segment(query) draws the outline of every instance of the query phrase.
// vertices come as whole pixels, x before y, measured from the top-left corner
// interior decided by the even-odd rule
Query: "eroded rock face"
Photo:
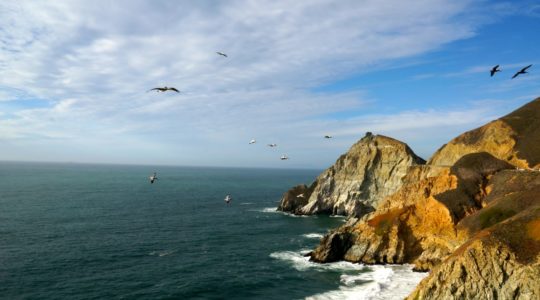
[[[537,299],[540,294],[540,285],[538,281],[540,274],[540,172],[534,171],[505,170],[494,175],[488,186],[489,193],[484,202],[486,207],[464,218],[457,226],[457,234],[462,245],[426,277],[409,297],[409,299],[445,299],[449,298],[464,299]]]
[[[537,299],[540,295],[540,205],[540,119],[540,97],[507,116],[459,136],[436,152],[427,165],[409,167],[407,173],[402,179],[402,186],[389,195],[377,206],[377,210],[356,221],[351,221],[330,233],[311,254],[311,260],[321,262],[340,259],[371,264],[384,263],[414,263],[417,270],[431,270],[430,276],[426,277],[408,299]]]
[[[376,212],[366,219],[336,230],[337,234],[348,235],[352,240],[351,247],[345,251],[342,258],[348,261],[372,264],[381,263],[414,263],[417,270],[427,270],[438,264],[455,250],[461,243],[456,231],[456,226],[460,220],[482,208],[482,200],[485,196],[490,177],[502,169],[514,169],[511,165],[495,158],[487,153],[476,153],[464,156],[452,167],[438,168],[429,172],[425,167],[415,171],[418,181],[408,177],[404,185],[395,193],[387,197]],[[312,254],[313,261],[324,261],[325,257],[317,255],[331,251],[323,248],[332,245],[322,243]]]
[[[538,281],[540,274],[540,265],[536,262],[532,264],[522,264],[517,261],[515,255],[504,246],[486,242],[482,240],[476,240],[467,246],[459,256],[453,256],[443,264],[433,270],[432,274],[425,279],[407,299],[532,299],[537,299],[540,294],[540,285]]]
[[[487,152],[498,158],[509,162],[522,168],[535,168],[540,166],[540,98],[538,98],[519,109],[497,120],[491,122],[479,128],[467,132],[455,138],[438,150],[429,161],[428,164],[448,166],[453,165],[458,159],[467,154],[478,152]]]
[[[288,191],[284,194],[277,209],[279,211],[289,212],[294,214],[298,214],[300,209],[307,204],[310,192],[309,188],[305,185],[299,185],[294,187]]]
[[[484,218],[486,212],[481,211],[469,217],[467,221],[488,227],[479,231],[453,253],[442,263],[433,269],[429,276],[422,281],[407,299],[538,299],[540,292],[539,280],[540,276],[540,200],[531,201],[530,192],[525,191],[530,195],[521,199],[526,200],[516,205],[511,194],[495,200],[502,207],[519,209],[520,205],[523,210],[515,215],[509,215],[493,213],[493,205],[489,219]],[[500,206],[497,212],[504,211]],[[540,192],[537,185],[535,193]],[[513,193],[522,194],[519,190]]]
[[[341,260],[344,254],[351,246],[351,234],[345,231],[341,232],[335,232],[327,235],[322,239],[321,244],[325,245],[324,247],[320,247],[314,251],[317,253],[311,253],[311,260],[318,262],[332,262],[336,261]]]
[[[318,176],[309,191],[305,196],[309,197],[307,203],[299,209],[296,205],[291,212],[301,214],[333,214],[359,217],[376,209],[383,198],[393,193],[402,186],[402,177],[406,174],[409,167],[425,163],[422,159],[415,155],[407,145],[394,139],[380,135],[374,136],[369,134],[351,147],[349,151],[338,159],[335,164]],[[290,199],[287,192],[282,199],[280,206],[285,211],[289,211],[287,203]]]

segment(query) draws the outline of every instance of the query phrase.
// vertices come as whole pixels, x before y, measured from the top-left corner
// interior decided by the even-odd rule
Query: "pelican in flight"
[[[159,179],[157,177],[156,171],[155,173],[154,171],[153,176],[152,174],[149,178],[151,184],[153,184],[155,180]]]
[[[251,140],[250,140],[249,144],[254,144],[257,142],[255,141],[257,140],[253,139]]]
[[[533,64],[529,65],[528,66],[523,68],[519,71],[513,75],[512,79],[516,78],[518,75],[528,73],[526,70],[532,66],[532,65]]]
[[[269,147],[277,147],[277,144],[273,143],[272,144],[268,144]]]
[[[287,155],[286,156],[285,154],[281,156],[280,159],[283,160],[288,160],[289,159]]]
[[[490,76],[493,77],[496,72],[500,72],[501,70],[499,69],[499,65],[497,65],[493,67],[490,71]]]
[[[333,137],[329,135],[325,135],[324,138],[326,139],[330,139]]]
[[[224,201],[228,204],[230,204],[231,200],[232,202],[232,198],[228,193],[224,199]]]
[[[147,92],[155,90],[158,92],[165,92],[169,90],[172,91],[176,91],[174,92],[180,93],[180,91],[173,87],[169,87],[165,86],[166,87],[158,87],[148,90]]]
[[[220,51],[216,52],[217,54],[223,56],[224,57],[228,57],[227,54],[226,54],[222,52],[218,52]]]

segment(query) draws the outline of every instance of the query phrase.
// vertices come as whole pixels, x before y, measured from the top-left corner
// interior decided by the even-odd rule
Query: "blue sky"
[[[506,114],[540,95],[540,30],[540,1],[283,1],[56,1],[52,3],[7,0],[0,2],[0,160],[259,167],[325,168],[330,165],[367,131],[390,136],[408,143],[415,152],[426,159],[444,143],[459,134]],[[163,85],[176,86],[182,94],[146,93],[149,88]],[[511,80],[512,73],[529,64],[533,64],[530,73]],[[489,68],[500,63],[502,71],[490,79]],[[290,161],[279,161],[281,154],[289,155]],[[228,53],[228,58],[217,56],[216,51]],[[275,149],[267,147],[268,142],[279,144]],[[322,139],[327,133],[335,137],[330,140]],[[253,137],[258,144],[247,145]]]

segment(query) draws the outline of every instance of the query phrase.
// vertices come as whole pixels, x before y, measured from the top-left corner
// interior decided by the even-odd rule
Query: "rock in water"
[[[397,191],[402,186],[402,179],[410,166],[425,164],[424,160],[417,156],[413,152],[406,144],[391,138],[380,135],[375,136],[369,133],[363,138],[351,147],[349,151],[338,159],[335,164],[319,175],[315,181],[310,187],[303,190],[307,203],[290,198],[299,191],[299,187],[294,188],[286,193],[281,200],[280,209],[298,214],[329,214],[359,217],[375,210],[383,198]]]
[[[315,254],[312,251],[310,260],[318,262],[334,262],[342,259],[345,253],[351,246],[351,235],[346,232],[335,232],[325,236],[321,242],[321,244],[326,246],[317,248]]]
[[[299,209],[308,203],[308,199],[306,195],[310,194],[309,193],[309,188],[305,185],[299,185],[294,187],[288,191],[284,194],[277,209],[279,211],[289,212],[295,214],[300,214]]]

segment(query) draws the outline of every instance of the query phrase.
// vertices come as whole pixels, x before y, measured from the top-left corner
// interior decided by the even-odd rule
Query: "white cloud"
[[[329,129],[352,127],[338,132],[348,136],[374,122],[379,131],[391,131],[391,122],[406,122],[420,116],[413,112],[384,117],[374,116],[344,120],[325,121],[324,115],[353,109],[360,110],[368,101],[361,92],[338,94],[316,94],[309,91],[313,88],[351,73],[366,72],[370,66],[431,51],[451,42],[473,36],[476,25],[472,18],[458,19],[474,9],[469,1],[306,1],[114,1],[57,1],[53,2],[9,1],[0,3],[0,99],[22,99],[21,90],[29,98],[41,99],[47,108],[24,105],[8,119],[0,119],[0,140],[13,142],[13,149],[27,147],[30,141],[34,146],[36,155],[51,158],[57,150],[56,159],[110,161],[122,156],[119,152],[132,151],[127,157],[135,162],[158,159],[178,163],[195,162],[206,165],[207,159],[199,153],[218,147],[214,154],[227,153],[231,158],[215,157],[207,164],[242,164],[250,155],[242,143],[253,136],[280,139],[294,149],[303,149],[304,145],[313,145],[305,138],[321,134]],[[184,92],[180,95],[145,93],[149,88],[161,85],[175,86]],[[124,144],[93,157],[90,150],[79,153],[70,149],[105,149],[112,141]],[[436,117],[429,117],[432,111],[420,112],[424,121],[415,125],[424,128],[441,121]],[[314,155],[298,152],[299,162],[306,164]],[[440,116],[455,120],[468,116],[465,111],[456,114]],[[2,157],[16,157],[15,151],[0,150]],[[345,150],[334,146],[327,155],[333,160],[334,152]],[[216,55],[216,51],[227,52],[229,59]],[[144,152],[152,148],[153,158]],[[247,162],[257,164],[255,156]]]

